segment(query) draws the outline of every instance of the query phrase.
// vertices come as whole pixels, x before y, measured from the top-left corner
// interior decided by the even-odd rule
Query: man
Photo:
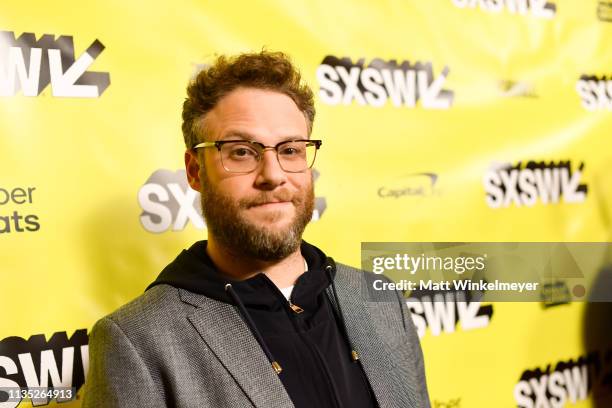
[[[312,91],[301,82],[300,75],[283,53],[264,52],[219,59],[191,81],[183,108],[183,131],[186,145],[185,162],[189,186],[201,192],[202,208],[208,230],[208,240],[197,242],[168,265],[140,297],[95,324],[90,337],[90,366],[84,394],[83,407],[321,407],[409,407],[420,408],[429,406],[420,345],[407,308],[397,292],[378,292],[374,298],[362,290],[373,275],[336,263],[317,248],[301,240],[302,234],[312,216],[314,201],[312,166],[322,142],[309,139],[315,114]]]

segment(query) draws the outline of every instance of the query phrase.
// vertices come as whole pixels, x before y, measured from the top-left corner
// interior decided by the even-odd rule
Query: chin
[[[296,216],[295,209],[291,208],[293,209],[259,212],[261,213],[254,213],[248,214],[245,218],[256,224],[262,225],[281,224],[289,224],[293,222]]]
[[[282,213],[278,213],[270,214],[265,216],[257,217],[252,217],[248,218],[249,223],[253,225],[254,227],[271,231],[276,232],[281,232],[286,230],[290,228],[295,221],[295,214],[290,214]]]
[[[293,218],[284,216],[273,219],[263,219],[253,222],[256,227],[270,230],[279,231],[287,229],[292,223]]]

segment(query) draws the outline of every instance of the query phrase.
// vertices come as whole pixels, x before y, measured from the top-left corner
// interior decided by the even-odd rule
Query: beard
[[[210,234],[222,245],[231,251],[253,259],[264,261],[277,261],[285,258],[296,251],[301,244],[302,236],[306,226],[311,220],[314,208],[314,187],[311,179],[310,185],[301,192],[293,194],[284,188],[274,192],[263,191],[253,197],[236,200],[223,194],[210,184],[206,174],[203,174],[202,181],[201,203],[202,211]],[[295,209],[295,215],[287,226],[275,229],[254,224],[245,214],[245,210],[270,201],[290,201]],[[278,212],[272,212],[262,216],[262,220],[276,221],[282,215]]]

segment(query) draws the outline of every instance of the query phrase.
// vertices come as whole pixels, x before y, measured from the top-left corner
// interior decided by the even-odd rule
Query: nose
[[[287,180],[287,174],[280,166],[275,149],[266,149],[262,152],[262,156],[255,183],[258,188],[266,190],[272,190],[277,187],[283,185]]]

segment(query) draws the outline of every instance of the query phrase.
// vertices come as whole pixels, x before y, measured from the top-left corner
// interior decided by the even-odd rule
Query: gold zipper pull
[[[276,373],[276,374],[280,374],[282,372],[282,368],[278,362],[274,361],[271,363],[273,368]]]
[[[293,304],[289,299],[288,301],[289,305],[292,310],[297,314],[304,312],[304,311],[300,306]]]

